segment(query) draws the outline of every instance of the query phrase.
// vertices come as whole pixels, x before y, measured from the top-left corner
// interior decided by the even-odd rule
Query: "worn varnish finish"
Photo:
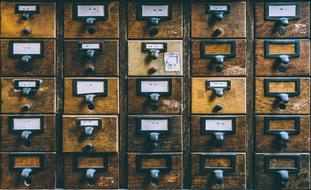
[[[204,78],[192,78],[192,90],[191,88],[192,96],[192,114],[210,114],[212,113],[217,114],[241,114],[246,113],[246,83],[245,78],[215,78],[208,77]],[[206,81],[223,81],[221,80],[231,81],[231,90],[224,90],[224,94],[221,98],[216,96],[214,90],[206,88]],[[216,111],[215,107],[218,103],[222,105],[222,110]]]
[[[92,26],[88,25],[85,20],[75,20],[73,16],[73,3],[71,2],[65,2],[64,5],[64,38],[118,38],[119,36],[119,2],[109,2],[108,9],[108,19],[104,21],[97,20]],[[95,29],[95,33],[88,33],[88,28],[92,28]]]
[[[201,131],[201,124],[200,120],[202,117],[208,119],[209,117],[214,118],[218,116],[207,116],[201,115],[199,116],[192,116],[191,134],[192,138],[191,146],[191,150],[197,152],[201,152],[205,151],[212,152],[239,151],[241,152],[246,151],[246,139],[248,128],[246,125],[246,117],[244,116],[236,116],[236,130],[235,134],[225,134],[223,144],[220,146],[215,146],[215,138],[213,134],[212,133],[208,134],[202,134]]]
[[[39,151],[46,151],[51,152],[55,151],[55,143],[56,145],[55,137],[55,115],[49,114],[45,115],[2,115],[1,118],[1,150],[4,151],[20,151],[24,152]],[[26,116],[35,117],[39,116],[39,117],[43,116],[44,124],[42,133],[36,134],[31,134],[30,138],[31,146],[29,147],[25,146],[24,142],[25,142],[21,137],[21,135],[22,131],[14,133],[12,133],[8,130],[10,129],[9,122],[9,117],[12,116]],[[25,131],[27,130],[26,128]]]
[[[202,2],[191,2],[192,9],[191,22],[191,32],[192,38],[246,38],[246,2],[230,2],[220,3],[218,2],[214,5],[227,5],[231,6],[231,12],[228,14],[224,14],[224,18],[220,21],[215,21],[215,18],[205,11],[207,10],[206,5],[208,3]],[[217,28],[221,28],[223,32],[219,35],[215,35],[215,31]]]
[[[172,170],[169,172],[160,172],[159,175],[158,184],[152,184],[150,181],[150,172],[141,172],[137,171],[136,164],[136,156],[140,153],[128,153],[128,188],[131,189],[181,189],[183,184],[182,177],[183,176],[182,171],[183,166],[182,165],[182,154],[176,153],[171,154],[172,162]],[[159,167],[159,161],[155,160],[151,160],[145,161],[148,166],[148,167],[155,168]]]
[[[171,126],[169,134],[162,135],[160,134],[158,143],[158,147],[156,149],[152,150],[150,146],[151,144],[150,138],[148,135],[144,135],[140,134],[137,131],[137,118],[142,118],[146,117],[150,118],[149,116],[133,116],[133,115],[128,117],[128,149],[129,151],[138,152],[163,152],[165,151],[170,152],[174,152],[181,151],[182,149],[182,128],[181,130],[182,123],[181,116],[168,116],[171,117]],[[161,118],[161,116],[157,116],[155,117],[151,117],[155,119],[160,118]],[[167,114],[166,116],[162,116],[164,117],[168,117]]]
[[[297,189],[301,190],[305,189],[309,189],[310,173],[309,166],[310,168],[310,155],[306,153],[300,154],[300,169],[298,173],[289,174],[289,180],[286,185],[286,186],[281,189],[293,190],[291,189]],[[265,155],[269,155],[267,154],[256,154],[255,159],[256,157],[256,163],[255,167],[256,175],[255,173],[256,180],[255,185],[256,183],[256,189],[278,189],[280,188],[277,174],[270,173],[266,173],[264,170],[264,163]],[[280,159],[274,159],[270,161],[273,163],[278,167],[282,168],[281,167],[285,168],[289,167],[293,167],[292,161],[288,161]],[[289,154],[285,154],[287,155],[291,155],[290,152]],[[278,154],[273,154],[276,155]]]
[[[270,134],[266,134],[264,130],[264,116],[256,116],[256,152],[310,152],[310,122],[309,115],[306,116],[300,116],[300,130],[299,134],[295,135],[289,135],[289,141],[286,147],[279,148],[276,143],[278,136]],[[270,130],[279,130],[290,131],[294,129],[294,125],[292,121],[288,120],[277,120],[270,123]]]
[[[221,63],[222,71],[220,72],[215,71],[214,65],[215,66],[216,66],[215,62],[212,58],[206,59],[208,58],[201,58],[200,53],[200,42],[205,40],[192,40],[192,53],[191,70],[192,76],[245,76],[246,74],[246,67],[245,63],[246,57],[246,40],[237,39],[236,42],[236,57],[228,59],[225,59],[224,63],[222,65]],[[223,45],[225,44],[213,44],[214,52],[215,56],[217,55],[217,51],[223,53]],[[229,49],[229,50],[224,53],[230,53],[231,49]],[[207,44],[207,46],[212,46],[212,44]],[[204,53],[208,54],[208,52]],[[214,42],[217,43],[217,41]]]
[[[64,75],[67,76],[119,76],[119,44],[117,40],[64,40]],[[97,43],[99,42],[103,44],[103,50],[95,54],[95,58],[88,58],[85,54],[85,52],[80,51],[80,43],[88,43],[93,42]],[[88,67],[94,67],[95,71],[91,73],[87,72]]]
[[[1,2],[1,37],[8,38],[56,38],[56,3],[48,2]],[[40,14],[32,14],[27,21],[22,20],[22,14],[15,14],[15,8],[16,4],[29,5],[40,5]],[[27,28],[31,30],[30,34],[24,34],[23,31],[24,28]]]
[[[256,77],[256,97],[255,95],[256,101],[256,113],[259,114],[309,114],[310,108],[310,91],[309,93],[310,82],[309,78],[299,78],[300,82],[300,94],[299,96],[289,97],[289,101],[286,105],[286,109],[282,110],[276,105],[276,101],[278,97],[265,96],[264,93],[264,79],[266,79],[262,77],[258,77],[257,79]],[[279,83],[279,85],[276,83],[274,86],[274,90],[280,91],[280,93],[283,89],[286,93],[287,91],[292,92],[292,89],[287,89],[284,84]]]
[[[94,116],[76,115],[63,115],[63,126],[62,130],[63,134],[63,152],[87,152],[87,150],[85,150],[85,146],[90,143],[94,146],[94,149],[88,152],[118,152],[118,116],[106,116],[98,115]],[[89,137],[83,136],[83,128],[79,128],[77,125],[77,119],[101,119],[102,123],[102,128],[98,129],[94,129],[93,134]]]
[[[119,111],[118,101],[119,99],[119,91],[118,78],[71,78],[67,77],[69,78],[65,78],[64,85],[65,89],[64,98],[64,113],[67,114],[117,114]],[[73,93],[73,79],[81,80],[86,79],[92,80],[95,79],[108,79],[108,92],[107,96],[99,97],[95,97],[94,99],[95,109],[91,110],[90,110],[85,102],[85,97],[83,96],[74,96]]]
[[[183,95],[182,86],[182,78],[172,78],[172,95],[168,97],[159,97],[158,105],[158,109],[154,110],[151,109],[151,105],[150,98],[149,96],[141,96],[137,95],[137,90],[136,86],[137,80],[135,79],[141,79],[139,78],[129,78],[128,81],[128,110],[129,114],[177,114],[181,113],[182,109],[182,93]],[[152,81],[152,78],[149,79]]]
[[[56,109],[55,94],[55,80],[52,78],[19,78],[21,77],[10,78],[6,77],[1,79],[1,84],[2,88],[1,95],[2,103],[1,108],[2,113],[55,113]],[[21,90],[15,90],[14,85],[14,79],[22,80],[26,79],[33,80],[41,80],[40,86],[39,90],[29,97],[25,97],[21,95]],[[25,104],[30,104],[30,110],[26,112],[23,108]]]
[[[27,70],[23,69],[25,65],[26,64],[21,62],[21,57],[10,57],[9,52],[9,42],[11,41],[15,41],[12,39],[8,40],[2,39],[0,43],[1,45],[1,75],[4,76],[55,76],[56,49],[56,42],[55,40],[47,39],[42,40],[44,44],[43,52],[44,56],[42,57],[36,57],[30,60],[30,70]],[[23,40],[23,42],[31,42],[34,40]],[[22,40],[18,40],[19,43]]]
[[[108,159],[108,165],[103,167],[107,167],[108,171],[96,171],[95,176],[95,184],[88,184],[88,183],[85,177],[85,173],[87,168],[93,168],[99,164],[93,162],[95,159],[88,159],[88,156],[79,158],[83,164],[82,169],[77,170],[73,164],[73,160],[75,157],[84,156],[81,154],[66,154],[64,158],[64,188],[85,189],[99,189],[103,188],[108,189],[114,189],[118,188],[118,172],[119,168],[118,159],[118,154],[93,154],[89,156],[98,160],[107,157]]]
[[[182,70],[183,66],[183,44],[181,40],[142,40],[138,41],[130,40],[128,43],[128,57],[129,55],[128,62],[128,76],[164,76],[162,75],[170,76],[168,75],[175,76],[179,76],[183,74]],[[150,54],[148,51],[144,52],[143,49],[143,43],[157,43],[161,44],[163,43],[167,44],[167,52],[160,52],[158,58],[154,60],[154,59],[150,58]],[[180,71],[166,71],[166,64],[164,58],[164,53],[179,53],[179,57]],[[153,73],[151,72],[152,68],[157,68],[157,71]]]
[[[183,21],[182,4],[179,2],[170,2],[172,5],[172,20],[160,21],[159,25],[155,26],[152,26],[149,21],[147,21],[137,20],[137,7],[136,2],[132,1],[128,3],[128,38],[133,39],[138,39],[143,38],[147,39],[166,38],[182,38],[183,36]],[[149,32],[152,28],[156,28],[159,30],[158,34],[154,35],[150,35]]]
[[[289,20],[289,24],[285,28],[286,31],[284,35],[280,35],[278,31],[274,31],[276,27],[276,23],[279,21],[267,20],[266,21],[264,15],[265,3],[261,2],[257,2],[256,5],[255,27],[256,29],[256,37],[261,38],[309,38],[310,36],[310,3],[308,2],[301,2],[300,5],[300,19],[298,20]]]
[[[243,190],[241,189],[246,189],[246,155],[243,153],[236,153],[235,164],[235,171],[231,173],[223,173],[223,180],[222,184],[218,185],[215,182],[214,173],[209,173],[201,172],[199,164],[200,164],[200,155],[206,155],[206,153],[192,153],[192,171],[191,184],[191,188],[196,189],[238,189]],[[218,158],[216,162],[215,159],[211,160],[206,160],[205,167],[228,167],[228,161],[226,157],[223,158]]]
[[[265,57],[264,48],[265,50],[264,43],[265,40],[256,40],[256,48],[255,52],[256,56],[256,75],[259,76],[310,76],[310,40],[300,40],[300,56],[297,58],[290,58],[290,62],[284,66],[287,68],[287,72],[280,72],[278,68],[280,65],[280,61],[276,58],[271,58]],[[292,44],[284,45],[280,45],[276,44],[270,47],[270,52],[281,54],[294,53],[293,49]]]
[[[55,160],[55,153],[41,153],[44,155],[44,159],[43,170],[37,172],[33,172],[30,177],[32,182],[29,187],[24,185],[24,182],[20,175],[21,170],[11,170],[10,165],[9,153],[1,153],[1,189],[27,189],[31,188],[36,189],[51,189],[55,188],[55,167],[56,169]],[[30,153],[24,153],[27,154],[31,157],[22,157],[25,165],[33,166],[38,164],[37,158],[30,158],[34,155]]]

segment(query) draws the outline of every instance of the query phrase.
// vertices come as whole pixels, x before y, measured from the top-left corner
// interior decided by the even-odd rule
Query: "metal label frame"
[[[9,132],[10,133],[14,134],[18,134],[24,131],[30,131],[34,134],[42,134],[44,131],[44,116],[8,116]],[[14,119],[17,119],[15,118],[27,119],[25,118],[34,119],[40,119],[40,129],[30,129],[18,130],[14,129]]]
[[[200,120],[200,134],[204,135],[208,135],[213,134],[216,132],[222,132],[227,135],[231,135],[236,133],[236,117],[228,117],[223,116],[219,117],[201,117]],[[230,131],[214,130],[206,130],[205,127],[205,121],[208,120],[228,120],[228,119],[232,121],[232,130]]]
[[[32,56],[34,58],[39,58],[44,57],[44,41],[34,40],[10,40],[9,42],[9,46],[8,51],[10,59],[11,58],[19,58],[23,56],[28,55]],[[15,43],[40,43],[40,54],[14,54],[13,49],[14,42]]]
[[[289,172],[290,173],[297,173],[299,172],[301,167],[300,166],[300,155],[298,154],[287,155],[283,154],[284,155],[265,155],[264,160],[264,171],[267,173],[275,173],[281,170],[285,170]],[[278,159],[276,158],[282,159],[280,158],[290,159],[294,159],[295,165],[297,167],[293,168],[284,168],[286,167],[278,168],[270,168],[269,164],[271,159]]]
[[[264,95],[270,97],[275,97],[282,93],[282,92],[269,92],[269,83],[272,82],[295,82],[295,92],[283,92],[285,93],[290,97],[300,96],[300,79],[296,78],[294,78],[272,79],[273,78],[267,79],[268,78],[264,79]]]
[[[82,172],[86,171],[88,169],[95,169],[97,171],[103,172],[107,172],[109,167],[109,155],[107,154],[97,154],[80,153],[73,155],[72,160],[72,167],[73,171]],[[79,166],[79,158],[91,158],[89,157],[94,158],[102,158],[103,160],[103,167],[83,167],[83,168]]]
[[[91,94],[97,95],[95,96],[98,97],[104,97],[108,96],[108,79],[75,79],[72,81],[73,89],[72,87],[73,91],[73,96],[85,96]],[[99,81],[104,83],[104,92],[91,93],[79,94],[78,95],[77,88],[77,83],[80,81],[84,81],[95,82],[99,82]]]
[[[92,3],[82,2],[74,2],[72,6],[72,11],[73,19],[76,20],[85,20],[87,18],[96,18],[97,21],[104,21],[108,20],[108,14],[109,16],[108,8],[109,2],[105,1],[103,2]],[[78,16],[78,6],[81,5],[86,5],[94,6],[98,5],[100,6],[104,6],[104,16]]]
[[[224,56],[224,59],[231,59],[236,57],[236,40],[221,40],[215,39],[217,40],[212,39],[214,40],[201,40],[200,43],[200,58],[204,59],[208,59],[215,58],[215,56],[220,55]],[[205,50],[205,46],[209,44],[229,44],[231,47],[231,52],[228,54],[206,54]]]
[[[148,1],[144,2],[137,2],[136,4],[136,8],[137,12],[136,19],[140,21],[148,21],[152,18],[159,18],[163,21],[173,20],[172,19],[172,3],[170,2],[151,2]],[[147,5],[152,6],[152,5],[157,6],[162,6],[160,5],[166,6],[167,4],[168,8],[168,16],[142,16],[142,7],[143,5]]]
[[[200,154],[199,157],[199,168],[200,172],[204,174],[209,173],[211,173],[216,170],[221,170],[225,173],[231,173],[235,172],[236,162],[236,154],[225,154],[218,153],[214,154]],[[206,167],[205,164],[205,160],[209,158],[217,158],[221,159],[225,158],[230,160],[231,167]]]
[[[172,79],[170,78],[149,78],[147,79],[136,79],[136,94],[139,96],[149,96],[151,94],[155,93],[160,94],[161,97],[168,97],[172,96]],[[141,92],[141,82],[143,81],[167,81],[168,83],[168,92]]]
[[[136,120],[136,134],[141,135],[147,135],[153,132],[157,132],[161,134],[162,135],[169,135],[171,133],[172,123],[172,117],[169,117],[165,116],[163,117],[137,117]],[[167,120],[168,122],[168,130],[165,131],[161,130],[155,130],[143,131],[142,128],[141,124],[141,120]]]
[[[206,9],[205,7],[206,13],[207,14],[222,12],[225,14],[227,14],[231,13],[231,5],[229,4],[223,3],[225,4],[215,3],[206,3]],[[227,8],[227,10],[210,10],[210,6],[226,6]]]
[[[13,80],[14,84],[14,89],[17,90],[22,90],[24,88],[30,88],[35,91],[39,90],[40,88],[41,81],[38,79],[39,80],[35,80],[29,79],[30,80],[26,79],[15,79]],[[36,83],[36,87],[20,87],[18,86],[19,82],[23,82],[23,81],[27,82],[29,81],[34,82]]]
[[[89,50],[94,50],[98,52],[98,51],[102,52],[103,50],[103,42],[80,42],[78,43],[79,47],[79,50],[83,52]],[[92,48],[88,49],[84,49],[81,47],[85,44],[99,44],[99,48],[97,49]]]
[[[38,4],[16,4],[15,7],[15,14],[31,13],[32,14],[40,14],[40,5]],[[18,9],[19,7],[20,6],[35,6],[36,8],[36,10],[34,11],[22,11]]]
[[[264,56],[267,58],[279,58],[280,55],[286,55],[291,58],[296,58],[300,57],[300,52],[301,54],[300,47],[300,40],[265,40],[264,43]],[[270,44],[294,44],[295,46],[295,53],[293,54],[282,53],[278,54],[270,54]]]
[[[89,127],[93,127],[97,129],[103,128],[102,127],[102,119],[100,118],[77,118],[76,120],[77,126],[78,128]],[[94,120],[98,121],[98,125],[94,126],[92,125],[86,126],[82,126],[81,123],[82,120]]]
[[[30,168],[34,171],[32,172],[36,172],[44,170],[45,161],[45,157],[44,153],[9,153],[9,167],[11,171],[20,171],[26,168]],[[15,167],[15,157],[31,157],[35,156],[39,158],[40,160],[40,167],[27,167],[29,166],[21,167]]]
[[[157,49],[161,52],[167,52],[167,43],[159,42],[160,43],[152,42],[143,42],[142,45],[142,50],[143,52],[147,52],[151,49],[149,49],[145,47],[149,44],[162,44],[163,45],[163,49]]]
[[[266,2],[264,6],[264,19],[267,20],[280,20],[282,18],[287,18],[289,20],[296,20],[300,19],[300,3],[298,2]],[[290,5],[295,5],[296,7],[296,15],[294,16],[269,16],[269,6],[271,5],[281,5],[279,6],[285,5],[283,6]]]
[[[300,134],[300,117],[298,116],[265,116],[264,119],[264,134],[272,135],[276,135],[277,134],[280,132],[284,131],[291,135],[296,135]],[[295,129],[293,130],[285,130],[281,129],[277,130],[270,130],[270,122],[271,120],[278,121],[280,120],[285,121],[294,121],[295,125]]]
[[[230,90],[231,88],[231,81],[229,80],[206,80],[206,89],[209,90],[214,90],[216,88],[221,88],[225,90]],[[210,83],[212,82],[226,82],[228,84],[227,87],[210,87]]]
[[[136,171],[139,172],[146,173],[153,169],[157,169],[161,172],[168,172],[172,171],[172,154],[156,154],[152,153],[150,154],[137,154],[136,157]],[[142,162],[143,160],[147,160],[149,159],[164,159],[165,161],[165,167],[153,167],[155,168],[150,167],[146,168],[142,166]]]

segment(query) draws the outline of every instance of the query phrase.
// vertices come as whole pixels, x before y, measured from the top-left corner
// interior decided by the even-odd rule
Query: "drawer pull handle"
[[[218,28],[214,31],[213,35],[214,33],[214,36],[220,36],[218,35],[222,34],[223,30],[222,32],[222,28]]]
[[[222,146],[224,142],[224,132],[216,132],[214,133],[215,145],[218,146]]]
[[[158,107],[158,103],[160,96],[161,95],[157,93],[154,93],[150,94],[150,99],[152,104],[151,105],[151,109],[153,110],[157,110],[159,106]]]
[[[92,49],[91,50],[87,50],[86,54],[88,58],[92,59],[95,58],[96,53],[95,55],[96,51]]]
[[[278,21],[279,28],[278,26],[278,31],[280,35],[284,35],[286,31],[285,27],[288,26],[289,23],[288,18],[280,18],[279,23]]]
[[[289,172],[286,170],[281,170],[277,172],[279,176],[280,182],[281,187],[285,187],[287,183],[289,180]]]
[[[151,169],[150,171],[150,175],[151,183],[158,184],[159,180],[159,176],[160,170],[156,169]]]
[[[226,57],[222,55],[218,55],[216,56],[215,57],[215,63],[218,64],[223,64],[224,62],[224,58]]]
[[[159,139],[160,133],[158,132],[154,132],[150,133],[150,138],[152,145],[151,143],[151,147],[153,150],[157,148],[158,146]]]
[[[280,131],[282,132],[279,132],[278,137],[276,140],[276,142],[278,146],[279,147],[281,148],[286,147],[289,141],[289,136],[288,132],[284,131]]]
[[[95,184],[95,176],[96,170],[94,169],[87,169],[85,175],[86,180],[87,178],[87,183],[91,185]]]
[[[85,96],[85,101],[87,104],[89,110],[91,110],[95,109],[95,104],[93,103],[94,99],[94,98],[97,96],[93,94],[89,94]]]
[[[159,18],[151,18],[150,21],[151,24],[154,25],[158,25],[160,23],[161,19]]]
[[[94,150],[94,145],[92,143],[88,143],[84,148],[84,149],[86,152],[90,152],[90,151]]]
[[[23,13],[22,16],[22,20],[28,20],[31,14],[32,13]]]
[[[278,104],[279,108],[283,110],[286,109],[286,105],[289,101],[289,97],[288,94],[284,93],[280,93],[278,97],[278,101],[279,99]]]
[[[158,49],[151,49],[150,51],[150,55],[151,59],[155,59],[154,60],[158,58],[159,56],[159,54],[160,50]]]
[[[215,183],[219,185],[222,184],[223,179],[223,175],[224,171],[222,170],[218,170],[220,169],[216,170],[213,171],[215,179]]]
[[[28,35],[31,34],[31,30],[28,28],[24,28],[22,31],[24,35]]]
[[[96,18],[88,18],[87,17],[86,22],[88,25],[92,25],[95,24],[96,20]]]
[[[24,185],[26,186],[30,186],[31,185],[31,181],[30,176],[32,172],[32,169],[30,168],[24,168],[21,172],[21,174],[20,174],[24,181]]]
[[[24,140],[25,147],[26,146],[28,147],[31,146],[30,138],[32,134],[32,132],[30,131],[22,131],[21,135],[21,139]]]
[[[84,127],[84,133],[86,137],[90,137],[93,133],[94,129],[93,127]]]

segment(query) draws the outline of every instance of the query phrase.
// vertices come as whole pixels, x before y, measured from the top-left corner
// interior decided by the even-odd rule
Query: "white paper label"
[[[39,118],[14,118],[13,121],[13,130],[40,130],[41,124],[41,119]]]
[[[142,5],[142,16],[145,17],[164,17],[169,16],[169,5]]]
[[[36,81],[19,81],[18,83],[18,87],[24,88],[31,87],[36,87]]]
[[[159,50],[164,49],[164,44],[146,44],[146,49],[158,49]]]
[[[100,49],[100,44],[98,43],[83,43],[81,47],[83,49]]]
[[[86,94],[99,93],[103,93],[104,91],[104,81],[77,81],[77,94]]]
[[[86,120],[80,120],[80,126],[98,126],[99,125],[99,121],[97,120],[93,120],[90,119]]]
[[[270,17],[274,17],[289,16],[296,16],[296,5],[269,5],[268,9],[269,15]]]
[[[180,71],[181,69],[180,57],[179,52],[168,52],[164,54],[165,71],[169,72],[173,72]]]
[[[18,11],[37,11],[37,6],[33,5],[19,5],[18,7]]]
[[[227,82],[219,81],[210,81],[209,83],[209,87],[228,87],[228,83]]]
[[[77,16],[85,17],[100,16],[105,16],[105,9],[104,5],[78,5],[77,8]]]
[[[41,43],[13,43],[13,54],[16,55],[40,55],[41,53]]]
[[[169,90],[169,85],[168,81],[141,81],[141,92],[168,92]]]
[[[168,129],[168,121],[167,119],[163,120],[165,119],[152,119],[154,120],[146,119],[142,119],[141,122],[141,130],[144,131],[154,131],[152,130],[159,131],[167,131]]]
[[[227,6],[225,5],[210,5],[209,8],[211,11],[227,11]]]
[[[232,120],[230,119],[223,119],[219,120],[211,119],[206,119],[205,122],[205,130],[210,131],[232,131]]]

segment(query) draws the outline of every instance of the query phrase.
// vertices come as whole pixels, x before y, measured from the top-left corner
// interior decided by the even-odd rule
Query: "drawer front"
[[[170,76],[182,75],[183,64],[183,45],[182,41],[178,40],[166,40],[156,41],[146,40],[134,41],[128,41],[128,63],[129,67],[128,74],[132,76],[151,76],[172,75]]]
[[[193,76],[246,76],[246,64],[245,66],[246,58],[246,40],[235,40],[229,39],[231,40],[192,40],[192,54],[191,71]]]
[[[3,39],[1,42],[1,72],[2,76],[55,76],[55,70],[56,44],[55,40],[12,40],[7,40]]]
[[[306,152],[310,151],[310,125],[309,116],[296,116],[298,115],[290,116],[272,116],[267,115],[263,116],[256,116],[256,144],[257,152]]]
[[[256,75],[259,76],[306,76],[310,75],[310,40],[300,40],[296,39],[294,40],[256,40]]]
[[[2,103],[2,113],[55,113],[56,109],[55,100],[55,80],[51,78],[2,78],[1,81],[2,89],[1,93]]]
[[[25,152],[34,151],[54,151],[55,143],[55,115],[50,114],[46,115],[40,115],[2,115],[1,118],[1,141],[2,139],[1,148],[2,151],[21,151]]]
[[[64,37],[67,38],[119,38],[119,2],[103,2],[85,3],[79,2],[75,3],[69,2],[64,2]]]
[[[182,109],[182,78],[129,78],[128,81],[128,110],[129,114],[176,114],[181,113]]]
[[[128,188],[131,189],[182,189],[182,177],[183,179],[182,170],[182,154],[172,154],[148,153],[144,154],[134,153],[128,153]]]
[[[103,188],[108,189],[106,188],[113,189],[118,188],[118,169],[119,171],[118,154],[65,154],[64,159],[64,188],[77,188],[96,189]]]
[[[149,39],[156,38],[183,38],[183,25],[182,6],[180,1],[174,2],[165,2],[161,3],[155,1],[149,2],[147,1],[137,2],[132,1],[128,3],[128,38],[132,39],[137,38],[145,38]]]
[[[220,2],[214,3],[207,3],[197,2],[192,4],[191,21],[192,25],[192,29],[191,33],[193,38],[246,38],[246,2],[218,3]]]
[[[128,150],[133,152],[146,151],[151,151],[158,152],[167,151],[176,152],[181,151],[182,135],[182,131],[181,127],[182,123],[182,116],[132,116],[134,115],[128,117]]]
[[[300,190],[305,189],[309,189],[310,171],[309,173],[310,159],[310,155],[306,153],[300,154],[292,154],[286,153],[288,154],[282,153],[284,154],[256,154],[256,165],[255,172],[256,170],[255,179],[256,189],[281,189],[279,188],[291,190],[295,189]],[[288,178],[285,177],[288,175]],[[282,172],[280,175],[280,171]]]
[[[271,113],[276,114],[309,114],[309,102],[310,97],[309,90],[310,82],[308,78],[256,78],[256,113],[261,114],[267,114]]]
[[[246,189],[246,155],[242,153],[192,153],[192,175],[191,180],[192,184],[191,188],[196,189]],[[217,177],[221,173],[224,175],[221,177]]]
[[[118,100],[119,92],[119,85],[118,78],[65,78],[64,109],[64,114],[117,114],[119,111],[119,98]]]
[[[241,114],[246,113],[246,83],[245,78],[192,78],[192,114],[206,114],[210,113],[217,114]]]
[[[211,151],[215,152],[232,151],[239,151],[241,152],[246,151],[246,139],[247,133],[246,120],[246,116],[239,116],[228,115],[224,116],[192,116],[192,124],[191,128],[192,132],[192,140],[191,144],[192,148],[192,151]]]
[[[14,37],[15,38],[56,38],[56,10],[56,4],[51,2],[1,2],[1,37],[8,38]],[[25,9],[32,10],[30,11],[24,12]]]
[[[100,115],[88,116],[83,115],[79,116],[73,115],[63,115],[63,152],[118,152],[118,116],[104,116]]]
[[[117,40],[65,40],[64,47],[64,70],[65,76],[118,76],[119,72],[119,44]]]
[[[56,170],[55,161],[55,153],[1,153],[1,166],[2,170],[1,179],[1,189],[30,189],[28,188],[36,189],[44,189],[42,188],[55,189],[55,168]]]
[[[310,3],[308,2],[273,2],[266,3],[258,2],[255,9],[256,15],[255,19],[256,36],[262,38],[305,38],[310,37]]]

